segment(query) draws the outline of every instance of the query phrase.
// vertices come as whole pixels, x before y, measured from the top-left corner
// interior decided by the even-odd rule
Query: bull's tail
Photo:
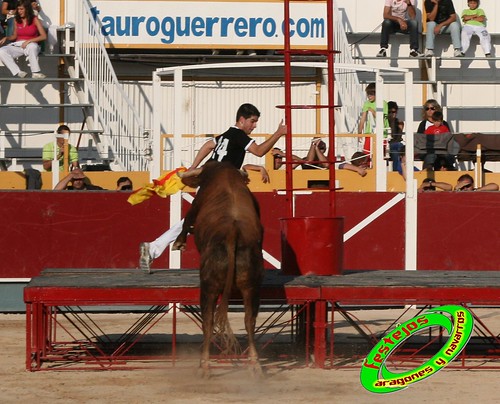
[[[222,346],[226,354],[236,353],[239,352],[239,344],[230,326],[228,318],[228,311],[229,299],[232,289],[235,277],[236,267],[236,250],[238,242],[238,228],[235,222],[230,231],[226,237],[226,246],[228,267],[227,269],[226,280],[219,305],[217,307],[214,322],[214,328]]]

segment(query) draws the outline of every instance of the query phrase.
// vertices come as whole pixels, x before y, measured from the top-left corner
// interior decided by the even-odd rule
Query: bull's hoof
[[[258,362],[251,362],[249,365],[249,371],[252,377],[256,379],[260,379],[263,378],[264,374],[262,368]]]
[[[208,379],[212,376],[211,375],[208,362],[204,361],[202,361],[198,370],[198,374],[200,378],[207,380]]]

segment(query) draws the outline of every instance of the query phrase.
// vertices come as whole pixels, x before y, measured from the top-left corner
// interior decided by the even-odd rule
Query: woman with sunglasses
[[[419,125],[417,132],[420,133],[424,133],[429,127],[434,125],[434,120],[432,116],[437,111],[442,112],[442,108],[438,102],[434,99],[429,99],[424,103],[422,111],[422,120]],[[443,121],[443,125],[444,124],[450,128],[449,124],[445,121]]]
[[[434,99],[429,99],[424,103],[422,113],[422,117],[423,119],[418,126],[417,133],[421,134],[428,133],[428,129],[433,127],[436,122],[436,118],[439,114],[433,115],[437,112],[442,112],[442,108],[438,102]],[[433,153],[431,154],[421,154],[416,157],[424,161],[423,168],[425,169],[434,170],[434,163],[437,157],[437,155]],[[454,167],[455,163],[455,157],[452,155],[445,155],[446,160],[450,167]],[[441,124],[448,128],[449,133],[451,133],[451,127],[446,120],[442,120]]]

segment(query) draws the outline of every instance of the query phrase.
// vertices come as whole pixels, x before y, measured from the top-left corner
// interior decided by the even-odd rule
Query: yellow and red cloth
[[[128,201],[131,205],[136,205],[148,199],[155,194],[161,197],[165,198],[178,192],[186,186],[182,182],[180,176],[177,174],[188,170],[184,167],[181,167],[166,173],[158,179],[154,179],[153,182],[135,191],[129,196]]]

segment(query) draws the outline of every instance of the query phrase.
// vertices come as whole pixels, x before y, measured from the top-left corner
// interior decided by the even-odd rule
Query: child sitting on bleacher
[[[463,10],[462,17],[463,25],[461,34],[462,50],[462,55],[464,55],[469,48],[472,35],[475,34],[479,37],[480,44],[487,58],[491,56],[491,37],[486,28],[486,17],[484,11],[479,8],[480,0],[468,0],[468,9]]]
[[[445,133],[449,133],[451,132],[449,128],[445,122],[444,123],[443,113],[440,111],[436,111],[432,114],[432,118],[433,124],[427,127],[424,132],[427,135],[437,135]]]

